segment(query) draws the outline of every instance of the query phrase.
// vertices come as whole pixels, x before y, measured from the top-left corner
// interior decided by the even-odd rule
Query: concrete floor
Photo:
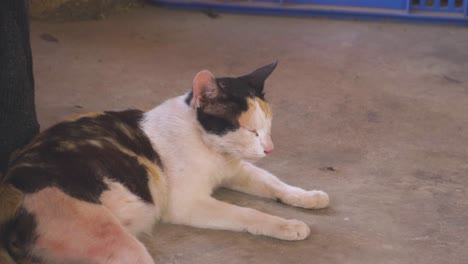
[[[275,215],[303,220],[311,226],[312,232],[306,241],[288,242],[241,233],[207,230],[165,224],[156,226],[153,237],[143,237],[158,263],[340,263],[373,264],[399,263],[468,264],[468,29],[455,27],[234,15],[222,14],[216,20],[198,12],[175,11],[148,7],[98,21],[52,24],[33,21],[31,37],[34,57],[38,115],[43,128],[76,113],[99,110],[138,108],[147,109],[188,90],[195,74],[202,69],[209,69],[219,76],[244,74],[260,66],[279,59],[279,66],[267,83],[267,97],[272,104],[275,114],[273,134],[277,150],[260,164],[289,183],[308,189],[321,188],[330,194],[332,201],[330,209],[315,211],[303,210],[229,191],[221,191],[215,196],[232,203],[255,208]]]

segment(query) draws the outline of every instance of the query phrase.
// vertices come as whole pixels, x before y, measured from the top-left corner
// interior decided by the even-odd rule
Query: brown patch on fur
[[[138,162],[146,169],[148,175],[158,183],[159,182],[161,178],[159,169],[155,163],[155,162],[149,160],[145,157],[140,155],[138,155],[132,151],[111,139],[106,139],[106,140],[117,148],[122,152],[129,156],[137,158]]]
[[[23,203],[24,199],[24,195],[19,190],[12,186],[3,184],[0,183],[0,226],[6,223],[14,217],[19,209]],[[26,259],[22,258],[20,259],[16,259],[16,262],[11,258],[10,254],[0,245],[0,263],[5,264],[12,264],[17,263],[22,264],[28,264],[33,263]]]
[[[34,136],[29,144],[20,149],[15,150],[10,156],[9,160],[10,162],[11,163],[19,157],[23,155],[24,153],[41,145],[42,143],[41,139],[39,137],[40,134],[39,134],[35,136]],[[32,152],[29,152],[29,155],[33,155],[36,153]]]
[[[88,117],[92,118],[97,117],[104,114],[103,112],[88,112],[90,113],[86,113],[75,115],[74,115],[65,119],[65,121],[74,121],[79,120],[79,119],[84,117]]]
[[[16,213],[19,208],[23,202],[24,196],[21,192],[12,186],[8,185],[0,184],[0,201],[1,199],[0,208],[0,225],[11,219]]]
[[[137,161],[138,159],[139,163],[145,167],[147,171],[149,176],[158,182],[160,181],[160,173],[158,167],[154,164],[155,163],[148,160],[148,159],[142,156],[137,156]]]
[[[259,106],[265,114],[265,116],[269,119],[273,118],[272,117],[272,112],[270,107],[268,103],[264,101],[257,97],[255,99]]]
[[[1,248],[0,249],[0,263],[5,264],[14,264],[16,263],[13,259],[12,260],[10,256],[5,249]]]
[[[116,125],[122,132],[130,138],[133,139],[133,135],[134,136],[132,132],[131,133],[131,128],[127,126],[127,125],[121,122],[117,122]]]
[[[13,260],[4,248],[0,249],[0,263],[3,264],[34,264],[36,263],[31,260],[26,258],[17,259]]]
[[[79,151],[79,148],[87,145],[91,145],[98,148],[103,148],[102,144],[99,140],[93,139],[87,139],[89,140],[77,141],[63,141],[59,142],[57,147],[56,148],[57,150],[62,152],[71,151]]]
[[[77,147],[77,143],[72,141],[61,141],[60,143],[59,141],[57,148],[55,148],[59,151],[71,151],[76,149]]]
[[[265,114],[266,118],[272,118],[272,113],[270,108],[268,104],[264,101],[257,97],[253,98],[255,99],[248,98],[247,100],[248,106],[248,110],[242,113],[240,117],[239,118],[239,122],[242,127],[249,127],[249,124],[253,114],[254,114],[257,109],[257,104]]]
[[[247,101],[248,105],[248,109],[240,115],[239,120],[240,125],[243,127],[248,127],[251,119],[256,109],[256,105],[254,101],[252,99],[248,98]]]
[[[98,148],[103,148],[103,147],[102,143],[98,140],[92,139],[90,139],[85,142],[87,143],[94,146]]]

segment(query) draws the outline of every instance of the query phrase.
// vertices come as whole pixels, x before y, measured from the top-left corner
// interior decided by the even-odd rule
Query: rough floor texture
[[[35,0],[29,1],[30,5],[30,14],[34,19],[38,19],[46,21],[75,21],[91,19],[104,19],[110,15],[127,11],[131,8],[136,7],[142,7],[143,1],[145,0]]]
[[[170,225],[158,225],[152,238],[144,237],[157,263],[275,263],[442,264],[468,263],[468,51],[468,29],[462,28],[399,24],[233,15],[221,14],[216,20],[202,13],[174,11],[149,7],[100,21],[54,24],[36,22],[32,23],[32,43],[34,56],[38,114],[43,128],[76,113],[106,109],[149,108],[188,90],[195,74],[202,69],[210,69],[217,75],[242,75],[258,66],[279,60],[279,66],[267,83],[267,97],[273,105],[275,114],[273,134],[277,150],[260,164],[290,184],[309,189],[323,189],[330,194],[332,201],[330,209],[315,211],[303,210],[229,191],[221,191],[215,196],[236,204],[252,207],[276,215],[303,220],[311,226],[313,232],[305,241],[287,242],[241,233],[206,230]]]

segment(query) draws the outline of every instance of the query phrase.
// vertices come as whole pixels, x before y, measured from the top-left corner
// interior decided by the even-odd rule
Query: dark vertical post
[[[23,146],[28,143],[31,139],[39,130],[39,126],[37,121],[35,108],[34,83],[32,68],[32,61],[29,32],[28,0],[1,0],[0,3],[0,174],[6,169],[10,155],[14,150]]]

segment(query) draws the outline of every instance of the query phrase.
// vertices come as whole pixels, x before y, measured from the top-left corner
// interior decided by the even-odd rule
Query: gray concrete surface
[[[267,83],[267,94],[275,113],[273,135],[276,146],[275,153],[260,164],[287,182],[308,189],[321,188],[330,194],[332,201],[330,209],[315,211],[303,210],[229,191],[220,191],[215,195],[221,199],[281,216],[303,220],[311,226],[313,232],[306,241],[288,242],[241,233],[206,230],[163,224],[156,226],[153,237],[143,237],[158,263],[332,263],[381,264],[385,263],[468,264],[468,62],[468,29],[464,28],[401,24],[251,16],[221,14],[219,18],[213,19],[202,13],[169,10],[147,7],[99,21],[51,24],[40,22],[32,22],[32,44],[34,56],[38,114],[42,128],[76,113],[106,109],[149,108],[189,89],[194,76],[200,69],[210,69],[217,75],[240,75],[260,66],[279,59],[279,66]]]

